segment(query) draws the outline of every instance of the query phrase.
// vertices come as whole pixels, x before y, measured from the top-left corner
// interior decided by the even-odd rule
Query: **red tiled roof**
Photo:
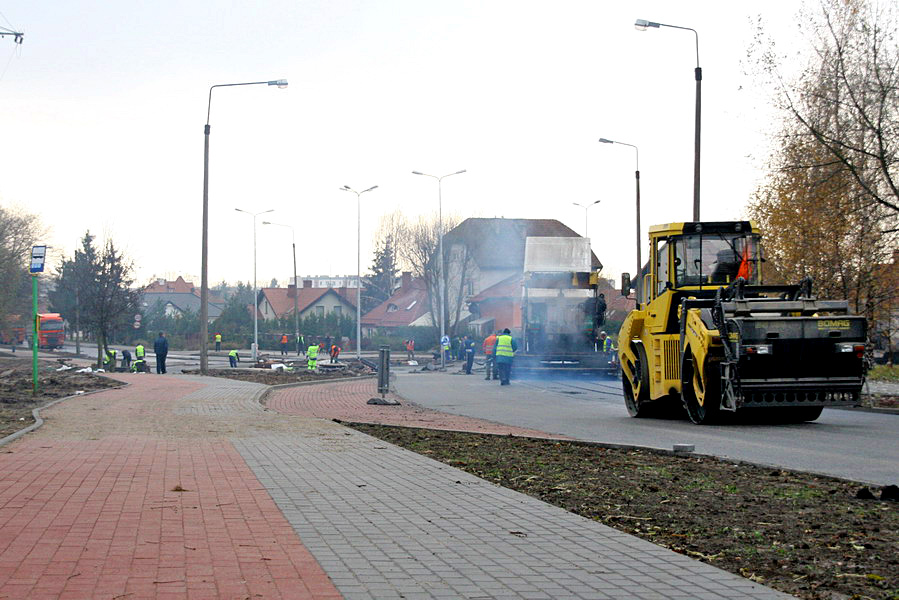
[[[148,285],[144,290],[145,293],[198,293],[192,282],[187,282],[180,276],[174,281],[155,281]]]
[[[422,278],[413,278],[409,285],[400,288],[387,300],[364,315],[361,321],[362,325],[373,327],[393,327],[408,326],[428,312],[428,295],[426,283]],[[390,307],[395,307],[392,311]]]
[[[180,276],[174,281],[162,281],[156,280],[143,289],[143,294],[159,294],[188,293],[200,297],[201,293],[200,289],[194,286],[192,282],[186,281]],[[225,301],[220,292],[210,289],[208,291],[208,302],[214,304],[224,304]]]
[[[282,317],[292,313],[294,306],[294,298],[288,295],[289,288],[261,288],[260,293],[264,295],[268,301],[277,317]],[[345,303],[355,311],[355,303],[349,300],[335,288],[321,288],[307,287],[309,288],[298,288],[297,308],[301,314],[308,308],[329,292],[333,292]]]
[[[489,299],[504,298],[512,298],[517,299],[521,297],[521,293],[522,274],[515,274],[483,290],[468,300],[470,302],[481,302]]]

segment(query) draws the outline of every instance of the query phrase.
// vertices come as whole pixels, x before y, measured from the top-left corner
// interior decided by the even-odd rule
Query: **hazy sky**
[[[703,84],[702,218],[739,219],[760,175],[774,125],[764,92],[757,91],[741,65],[753,33],[750,18],[762,13],[781,47],[802,42],[793,21],[798,2],[674,2],[384,1],[378,2],[277,0],[253,2],[88,0],[66,1],[12,0],[0,3],[0,24],[25,31],[24,45],[0,39],[0,203],[37,211],[51,230],[47,242],[70,254],[85,230],[113,237],[135,260],[139,280],[170,273],[193,275],[199,284],[203,149],[208,87],[213,84],[287,78],[288,90],[265,86],[217,89],[213,94],[210,175],[210,281],[252,279],[252,218],[233,209],[277,211],[263,218],[296,226],[299,274],[356,273],[356,197],[337,188],[380,186],[362,197],[362,270],[370,264],[373,236],[380,216],[398,209],[410,216],[437,212],[437,183],[410,171],[444,174],[467,168],[467,173],[443,180],[443,209],[463,217],[556,218],[583,234],[584,210],[571,204],[603,200],[589,211],[592,246],[612,278],[635,267],[633,149],[597,143],[601,136],[640,146],[644,234],[650,224],[691,219],[695,45],[692,32],[667,28],[636,31],[635,18],[696,28],[699,34]],[[258,227],[258,282],[285,281],[292,272],[289,229]]]

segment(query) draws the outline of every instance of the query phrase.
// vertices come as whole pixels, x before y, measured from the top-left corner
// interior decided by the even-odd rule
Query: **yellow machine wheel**
[[[690,420],[696,424],[708,424],[716,421],[719,415],[721,397],[720,382],[716,366],[706,364],[706,368],[701,370],[695,367],[695,357],[688,347],[683,358],[681,373],[682,381],[682,395],[684,406]]]
[[[632,363],[628,360],[621,366],[622,382],[625,402],[628,413],[633,417],[645,417],[650,415],[647,405],[649,398],[649,374],[646,353],[641,343],[634,343],[632,347],[637,359]]]

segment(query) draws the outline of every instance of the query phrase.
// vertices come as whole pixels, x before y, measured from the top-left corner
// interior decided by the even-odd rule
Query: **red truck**
[[[39,325],[38,332],[39,349],[55,349],[62,348],[65,340],[65,332],[63,318],[57,313],[46,313],[42,314],[38,314],[38,321]]]

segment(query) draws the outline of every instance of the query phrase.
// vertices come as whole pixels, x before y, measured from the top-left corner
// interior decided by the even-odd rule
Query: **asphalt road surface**
[[[513,379],[511,386],[500,387],[496,381],[485,381],[483,371],[469,376],[454,373],[410,372],[397,369],[396,390],[403,397],[420,405],[446,412],[565,435],[584,440],[672,449],[673,444],[694,444],[697,453],[706,454],[834,476],[881,485],[899,484],[899,415],[827,408],[816,422],[798,424],[729,424],[696,426],[685,420],[630,418],[625,410],[620,380],[596,377],[557,377],[545,379]]]

